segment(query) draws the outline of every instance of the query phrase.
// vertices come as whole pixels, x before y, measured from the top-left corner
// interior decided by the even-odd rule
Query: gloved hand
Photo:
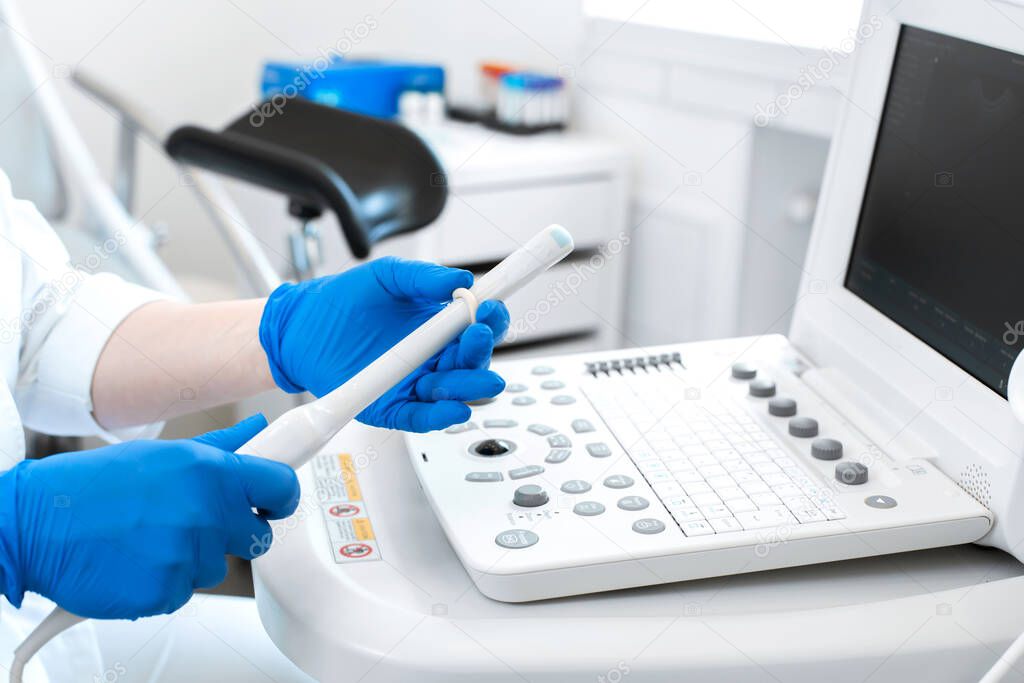
[[[4,593],[12,604],[20,606],[25,589],[44,595],[75,615],[98,618],[135,618],[175,611],[189,599],[194,589],[219,584],[226,575],[225,553],[249,559],[267,548],[272,535],[267,520],[286,517],[296,509],[300,489],[294,472],[287,465],[232,452],[266,426],[266,420],[258,414],[229,429],[209,433],[191,440],[129,442],[84,452],[55,455],[41,460],[25,461],[0,476],[0,563]]]
[[[307,390],[319,397],[338,387],[441,309],[456,288],[472,286],[471,272],[386,256],[343,273],[296,284],[283,284],[268,298],[261,321],[259,335],[277,386],[292,393]],[[495,373],[487,370],[494,344],[502,338],[509,325],[509,313],[501,302],[489,301],[479,304],[476,323],[468,327],[461,336],[359,414],[356,418],[369,425],[419,432],[444,428],[468,420],[471,411],[464,402],[493,396],[504,390],[504,381]]]

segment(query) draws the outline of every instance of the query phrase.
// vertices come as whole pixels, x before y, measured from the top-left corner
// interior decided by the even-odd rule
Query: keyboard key
[[[703,506],[699,508],[705,519],[712,520],[717,518],[732,517],[732,514],[729,508],[722,504],[711,505]]]
[[[768,491],[764,492],[755,493],[750,495],[751,500],[761,508],[771,506],[781,506],[781,501],[775,494]]]
[[[683,485],[694,483],[703,483],[703,478],[696,469],[691,469],[676,471],[673,474],[677,482]]]
[[[545,471],[543,467],[536,465],[529,465],[509,470],[508,474],[511,479],[516,480],[537,475],[542,473]]]
[[[723,488],[735,487],[736,485],[734,480],[726,474],[725,475],[709,477],[705,480],[712,488],[717,490]]]
[[[748,512],[757,510],[757,506],[748,498],[744,498],[740,499],[733,499],[725,501],[726,504],[734,514],[744,512]]]
[[[681,523],[680,526],[684,534],[688,537],[711,535],[715,533],[714,528],[707,522],[702,520],[700,521],[693,521],[685,523]]]
[[[697,493],[690,496],[694,504],[700,507],[700,506],[720,504],[722,501],[715,493]]]
[[[805,496],[794,496],[781,499],[783,504],[792,511],[799,509],[816,509],[810,499]]]
[[[566,461],[572,452],[568,449],[551,449],[545,458],[545,462],[552,464],[558,464]]]
[[[797,522],[791,513],[783,507],[779,506],[756,511],[736,513],[735,517],[745,530],[768,528],[796,524]]]
[[[742,526],[734,517],[728,516],[730,517],[724,517],[712,519],[711,518],[710,523],[716,533],[726,533],[744,530]]]
[[[686,483],[682,485],[687,495],[692,497],[695,494],[712,493],[713,491],[707,483],[703,481],[697,481],[699,482]]]
[[[771,489],[759,478],[755,480],[743,482],[739,482],[742,489],[749,495],[760,493],[769,493]]]
[[[776,472],[774,473],[762,474],[762,480],[774,490],[780,486],[792,484],[790,478],[785,474],[781,472]]]
[[[571,426],[575,433],[586,433],[595,431],[593,424],[589,420],[583,419],[577,419],[572,421]]]
[[[704,518],[701,512],[695,507],[690,508],[670,509],[670,513],[677,523],[681,526],[687,523],[697,521],[704,521]]]
[[[555,433],[555,429],[549,426],[541,424],[530,424],[527,429],[528,431],[541,436],[547,436],[551,434]]]
[[[651,482],[652,488],[659,497],[663,499],[668,496],[673,496],[682,495],[684,492],[683,487],[673,481],[669,482]]]
[[[772,486],[772,491],[781,498],[784,498],[801,495],[803,494],[802,490],[798,487],[790,483],[786,483],[778,486]]]
[[[717,477],[721,477],[727,474],[725,469],[719,465],[710,466],[699,468],[699,470],[702,475],[707,480]]]
[[[733,487],[716,488],[716,491],[720,498],[725,501],[744,499],[748,496],[738,487],[732,486]]]
[[[845,519],[846,515],[837,505],[824,505],[819,508],[828,520],[840,520]]]
[[[826,521],[826,516],[818,510],[814,508],[805,508],[803,509],[796,509],[792,510],[792,513],[800,523],[805,523],[822,521]]]
[[[571,440],[563,434],[555,434],[548,437],[547,440],[549,444],[552,448],[567,448],[571,447]]]
[[[693,507],[691,500],[685,495],[677,495],[664,498],[663,502],[668,509],[671,509]]]
[[[518,424],[515,420],[507,419],[489,419],[483,421],[483,426],[485,429],[498,428],[515,428]]]
[[[695,456],[689,456],[691,464],[698,469],[704,467],[718,465],[719,461],[716,457],[709,455],[697,455]]]

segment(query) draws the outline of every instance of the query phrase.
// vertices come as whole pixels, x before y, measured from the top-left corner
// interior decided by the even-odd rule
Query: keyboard
[[[498,600],[517,602],[763,570],[970,542],[985,536],[993,524],[990,512],[925,459],[895,459],[816,393],[803,378],[814,369],[783,337],[773,336],[495,363],[508,385],[498,398],[475,405],[470,421],[439,433],[406,435],[410,457],[430,505],[471,578],[485,595]]]

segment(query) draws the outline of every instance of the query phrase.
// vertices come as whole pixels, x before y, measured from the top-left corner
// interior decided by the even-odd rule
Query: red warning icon
[[[373,548],[367,544],[361,543],[352,543],[341,547],[338,552],[346,558],[355,559],[365,558],[373,552]]]
[[[343,518],[352,517],[360,513],[360,509],[357,505],[346,503],[332,506],[328,511],[333,516]]]

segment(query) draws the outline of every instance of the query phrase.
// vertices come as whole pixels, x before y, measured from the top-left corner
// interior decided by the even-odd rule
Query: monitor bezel
[[[951,443],[950,434],[973,444],[978,456],[994,461],[1017,459],[1024,448],[1024,429],[1011,413],[1006,399],[845,287],[854,241],[902,25],[908,25],[1024,55],[1024,7],[1014,2],[975,0],[868,0],[860,24],[876,27],[858,48],[854,72],[846,92],[840,94],[843,104],[827,167],[790,334],[791,341],[821,367],[827,367],[889,409],[900,432],[913,433],[937,452]]]

